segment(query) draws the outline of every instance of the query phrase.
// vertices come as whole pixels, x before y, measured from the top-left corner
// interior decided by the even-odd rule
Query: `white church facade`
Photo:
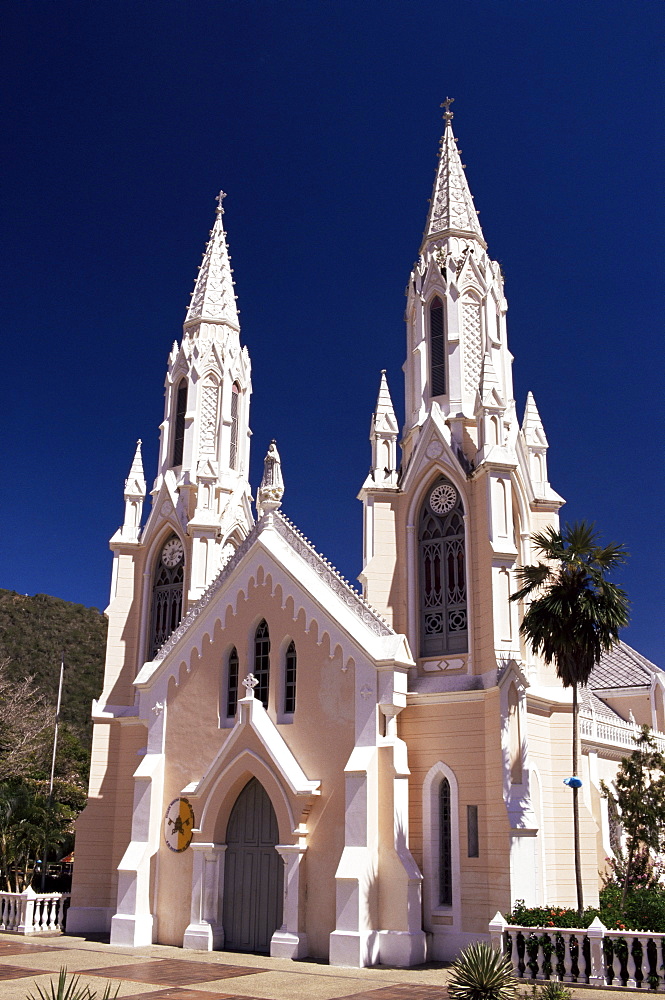
[[[529,537],[557,521],[562,500],[547,482],[547,439],[532,395],[519,422],[513,393],[502,270],[488,255],[447,112],[425,235],[407,288],[406,412],[401,434],[384,372],[372,421],[371,470],[361,489],[365,541],[359,595],[280,511],[283,487],[279,454],[271,444],[254,512],[249,475],[251,364],[240,334],[221,200],[178,345],[169,354],[159,462],[149,517],[141,526],[146,485],[139,446],[125,485],[125,521],[110,541],[114,556],[104,690],[93,707],[94,741],[88,805],[78,821],[75,872],[68,931],[110,931],[112,943],[137,946],[156,942],[193,948],[264,952],[291,959],[310,957],[340,965],[411,965],[453,957],[468,942],[488,935],[489,920],[517,900],[575,905],[570,792],[561,780],[570,773],[571,696],[519,638],[521,607],[511,602],[518,566],[535,560]],[[599,869],[612,848],[612,831],[599,787],[629,748],[634,721],[665,730],[662,672],[622,643],[596,670],[581,712],[583,796],[581,834],[587,903],[597,899]]]

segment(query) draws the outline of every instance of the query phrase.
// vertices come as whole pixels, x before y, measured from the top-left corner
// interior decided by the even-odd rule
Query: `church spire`
[[[224,213],[222,203],[226,193],[220,191],[217,200],[218,204],[215,221],[197,278],[187,313],[184,326],[186,331],[200,322],[225,324],[239,331],[239,323],[235,292],[222,217]]]
[[[370,428],[370,439],[372,447],[372,465],[371,478],[376,486],[395,485],[397,469],[396,460],[396,444],[398,432],[398,426],[387,382],[385,370],[382,370],[378,397]]]
[[[141,438],[137,443],[133,461],[124,487],[125,513],[124,521],[120,534],[123,541],[137,542],[139,536],[143,504],[146,494],[146,486],[141,451]]]
[[[485,242],[454,136],[451,123],[454,114],[450,111],[450,105],[454,99],[448,99],[441,106],[447,108],[444,114],[445,130],[440,145],[439,159],[423,242],[424,246],[433,237],[456,235],[475,238],[486,249]]]

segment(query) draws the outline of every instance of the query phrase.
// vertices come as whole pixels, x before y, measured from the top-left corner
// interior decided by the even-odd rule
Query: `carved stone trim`
[[[317,575],[374,634],[381,636],[394,635],[394,631],[377,610],[370,605],[332,565],[329,561],[319,554],[304,535],[279,511],[270,515],[274,528],[313,570]],[[180,624],[154,655],[153,660],[163,660],[177,644],[182,637],[210,603],[214,596],[241,560],[265,525],[265,519],[261,519],[256,524],[212,582],[200,599],[187,613]]]

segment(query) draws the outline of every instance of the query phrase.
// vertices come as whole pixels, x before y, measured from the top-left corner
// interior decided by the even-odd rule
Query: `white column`
[[[223,885],[224,862],[227,845],[208,843],[192,843],[193,861],[190,921],[183,938],[183,948],[207,951],[215,950],[224,947],[224,933],[220,918],[221,902],[221,889]]]
[[[276,845],[276,849],[280,855],[284,864],[283,897],[283,925],[275,931],[271,939],[270,950],[271,957],[298,959],[306,957],[308,953],[307,936],[301,929],[303,924],[300,906],[300,867],[307,847],[296,844],[297,845]]]

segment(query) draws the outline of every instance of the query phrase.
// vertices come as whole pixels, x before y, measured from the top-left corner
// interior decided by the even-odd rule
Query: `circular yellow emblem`
[[[191,843],[195,822],[192,806],[186,798],[176,798],[169,805],[165,814],[164,829],[164,836],[167,847],[171,850],[178,853],[185,851]]]

